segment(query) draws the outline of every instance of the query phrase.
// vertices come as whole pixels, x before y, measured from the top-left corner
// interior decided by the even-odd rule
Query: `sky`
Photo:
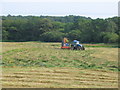
[[[107,18],[111,17],[118,16],[118,4],[119,0],[3,0],[1,1],[0,2],[0,9],[1,15],[9,15],[7,14],[14,15],[18,15],[29,16],[27,15],[40,16],[42,15],[47,16],[61,16],[72,15],[76,15],[88,17],[95,18]]]

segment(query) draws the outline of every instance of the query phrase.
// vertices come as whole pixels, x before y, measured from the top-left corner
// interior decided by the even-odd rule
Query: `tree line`
[[[117,43],[119,38],[120,32],[118,29],[120,26],[118,20],[119,22],[119,17],[115,17],[103,19],[97,18],[98,19],[93,19],[89,17],[73,16],[73,15],[57,17],[53,16],[24,16],[18,15],[20,16],[13,16],[9,15],[7,16],[2,16],[2,40],[5,41],[19,41],[17,42],[26,41],[34,41],[53,42],[61,42],[64,36],[65,37],[69,38],[70,42],[71,41],[75,39],[79,40],[80,42],[87,43]]]

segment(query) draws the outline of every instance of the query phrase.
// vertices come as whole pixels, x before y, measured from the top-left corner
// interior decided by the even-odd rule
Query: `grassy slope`
[[[58,43],[48,43],[28,42],[21,42],[17,43],[13,42],[6,42],[4,43],[3,44],[3,65],[4,63],[3,76],[6,78],[3,78],[3,87],[16,87],[14,86],[21,87],[94,87],[117,87],[117,72],[116,72],[118,68],[117,63],[117,48],[99,48],[87,47],[85,51],[81,51],[63,50],[60,49],[60,44]],[[14,83],[10,83],[9,81],[14,81]]]

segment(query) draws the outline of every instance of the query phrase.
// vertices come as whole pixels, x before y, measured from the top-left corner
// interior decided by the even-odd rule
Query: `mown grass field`
[[[85,44],[86,51],[68,50],[66,50],[60,49],[60,43],[50,43],[30,42],[3,42],[3,48],[2,53],[3,59],[2,57],[3,71],[3,77],[2,81],[3,85],[4,88],[9,87],[13,87],[13,88],[17,87],[19,88],[23,87],[28,88],[26,87],[51,88],[60,88],[58,87],[65,88],[113,88],[117,88],[118,86],[118,72],[120,69],[118,69],[118,48],[107,47],[106,45],[101,46],[100,44]]]

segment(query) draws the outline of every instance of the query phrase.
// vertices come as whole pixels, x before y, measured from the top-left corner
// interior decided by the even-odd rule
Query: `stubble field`
[[[3,70],[2,68],[3,73],[2,82],[2,87],[4,88],[9,87],[16,88],[14,87],[21,88],[31,88],[35,87],[40,88],[60,88],[58,87],[65,88],[113,88],[117,88],[118,86],[118,71],[119,73],[118,64],[118,48],[106,47],[99,47],[97,46],[102,46],[96,44],[94,45],[90,44],[90,45],[86,44],[84,45],[86,49],[87,50],[82,51],[72,50],[64,50],[60,49],[60,43],[50,43],[30,42],[3,42],[2,45],[3,45],[2,56],[2,60]],[[95,45],[98,47],[93,47]]]

